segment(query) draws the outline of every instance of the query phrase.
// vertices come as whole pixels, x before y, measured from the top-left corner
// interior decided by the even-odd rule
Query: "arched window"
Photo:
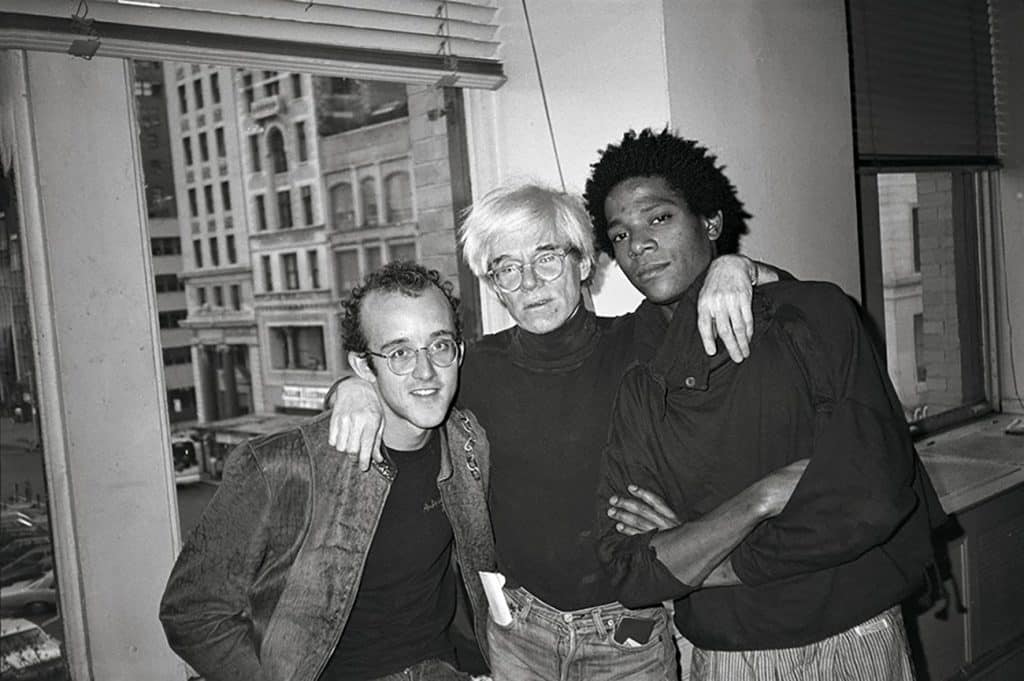
[[[275,127],[270,130],[267,137],[267,144],[272,160],[274,173],[278,173],[287,172],[288,168],[287,158],[283,136],[281,130]]]
[[[385,198],[387,210],[387,222],[392,224],[411,220],[413,216],[412,205],[412,199],[409,174],[403,171],[397,171],[385,177]]]
[[[333,219],[333,229],[341,231],[349,231],[355,229],[356,225],[352,186],[346,182],[332,186],[330,193],[331,208]]]
[[[364,226],[375,226],[379,224],[379,217],[375,182],[373,177],[368,177],[360,180],[360,194],[363,210]]]

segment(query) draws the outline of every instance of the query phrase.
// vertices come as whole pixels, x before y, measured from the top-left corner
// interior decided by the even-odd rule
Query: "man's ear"
[[[505,296],[504,292],[499,289],[488,276],[486,279],[486,284],[490,289],[503,307],[508,309],[509,303]]]
[[[723,227],[723,214],[721,210],[719,210],[712,216],[708,218],[704,218],[703,221],[708,238],[712,241],[717,240],[721,235]]]
[[[580,271],[580,281],[583,282],[587,281],[592,271],[594,264],[590,258],[581,258],[579,267]]]
[[[458,360],[458,365],[461,367],[464,360],[465,350],[465,345],[463,341],[459,341],[458,345],[459,349]]]
[[[359,378],[371,383],[376,383],[376,376],[369,364],[370,358],[355,352],[348,352],[348,361],[349,365]]]

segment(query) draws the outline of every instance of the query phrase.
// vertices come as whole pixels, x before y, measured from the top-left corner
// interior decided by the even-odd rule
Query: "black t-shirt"
[[[392,485],[367,557],[361,582],[341,640],[320,677],[320,681],[354,681],[375,678],[393,673],[428,658],[455,659],[447,628],[454,617],[456,585],[450,562],[453,540],[452,528],[443,508],[437,484],[440,462],[439,438],[435,433],[422,449],[414,451],[386,450],[399,471]]]
[[[468,351],[463,369],[460,402],[474,411],[487,431],[491,455],[489,507],[494,533],[498,566],[511,585],[521,585],[546,602],[562,610],[578,609],[615,601],[617,597],[597,560],[593,530],[594,500],[613,402],[623,373],[641,350],[634,342],[635,316],[600,318],[582,308],[558,330],[538,337],[517,327],[483,338]]]

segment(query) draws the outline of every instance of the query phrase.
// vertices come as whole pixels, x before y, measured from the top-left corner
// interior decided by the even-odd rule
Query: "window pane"
[[[288,171],[288,164],[287,157],[283,135],[280,129],[275,127],[268,133],[267,142],[268,147],[273,163],[273,169],[275,173],[283,173]]]
[[[284,229],[291,228],[293,225],[291,207],[291,195],[289,190],[278,191],[277,197],[278,213],[278,229]]]
[[[416,247],[415,242],[410,241],[408,242],[392,242],[388,244],[389,252],[389,260],[392,261],[416,261]]]
[[[378,208],[376,190],[376,184],[373,178],[365,178],[360,181],[360,195],[363,211],[363,224],[366,226],[374,226],[378,224]]]
[[[338,251],[335,255],[335,267],[338,291],[338,295],[343,298],[348,297],[354,287],[359,285],[361,278],[359,266],[359,253],[355,250]]]
[[[985,180],[984,174],[961,171],[880,173],[877,182],[884,308],[884,326],[887,367],[909,421],[917,421],[986,400],[979,262],[977,217],[979,213],[977,185]]]
[[[299,281],[297,257],[296,253],[290,253],[282,255],[282,267],[285,283],[286,290],[297,290],[299,287]]]
[[[322,77],[315,74],[253,70],[200,64],[158,63],[157,70],[163,78],[147,78],[139,93],[155,92],[153,111],[163,111],[163,123],[153,122],[151,132],[161,130],[171,152],[164,161],[163,202],[173,211],[167,235],[154,236],[153,250],[179,250],[177,265],[165,258],[155,275],[181,274],[188,291],[162,292],[182,299],[176,307],[169,302],[156,313],[165,333],[177,334],[165,340],[168,407],[176,434],[193,441],[202,476],[217,478],[232,446],[245,439],[231,420],[255,410],[252,395],[263,395],[259,413],[245,426],[258,435],[269,416],[279,412],[310,412],[317,406],[315,395],[325,389],[333,374],[348,371],[339,341],[325,336],[337,313],[337,302],[359,284],[368,267],[375,268],[390,259],[416,257],[420,214],[434,225],[452,224],[453,207],[444,202],[451,194],[445,161],[435,150],[448,148],[448,126],[430,125],[426,107],[410,115],[407,85]],[[183,533],[201,513],[200,486],[179,487]],[[432,227],[431,239],[452,262],[442,268],[455,272],[455,234],[449,227],[451,247],[440,242],[445,236]],[[249,366],[289,370],[287,379],[262,370],[250,375]],[[432,205],[417,212],[414,197],[419,189]],[[157,239],[185,238],[187,254],[182,262],[179,245]],[[153,151],[160,148],[159,138],[151,135]],[[188,310],[184,319],[174,317],[175,310]],[[178,109],[179,86],[185,109]],[[422,130],[414,146],[413,130]]]
[[[323,328],[319,326],[273,326],[269,328],[271,348],[271,368],[275,370],[297,370],[320,371],[326,369],[323,338]]]
[[[378,269],[383,264],[382,255],[382,250],[380,245],[368,245],[364,247],[365,267],[365,272],[368,274]]]
[[[33,336],[23,263],[20,219],[12,178],[0,175],[4,187],[0,194],[0,311],[0,400],[6,408],[0,414],[0,585],[3,589],[3,637],[0,641],[3,673],[1,678],[68,679],[61,644],[64,638],[62,621],[58,607],[58,586],[54,577],[54,554],[51,530],[36,378],[37,374],[33,352]],[[24,663],[24,676],[10,665],[14,660]]]
[[[387,223],[393,223],[407,221],[412,219],[412,198],[408,174],[404,172],[394,172],[385,179],[385,197],[387,204]]]
[[[348,231],[354,229],[356,225],[352,190],[352,186],[346,183],[342,183],[331,188],[331,199],[332,213],[334,221],[334,229],[342,231]]]
[[[331,135],[408,116],[409,107],[405,84],[355,80],[346,78],[313,77],[314,89],[318,103],[317,127],[321,135]]]

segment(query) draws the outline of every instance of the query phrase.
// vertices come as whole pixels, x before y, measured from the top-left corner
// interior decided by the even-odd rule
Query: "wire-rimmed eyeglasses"
[[[537,254],[528,264],[510,260],[488,269],[487,275],[500,290],[507,293],[515,292],[521,287],[523,280],[523,272],[528,267],[537,279],[548,282],[558,279],[564,273],[565,260],[568,255],[579,253],[575,248],[557,248]]]
[[[400,345],[385,353],[380,353],[367,350],[364,354],[379,357],[385,359],[390,370],[397,375],[407,375],[414,371],[420,351],[425,351],[430,362],[437,368],[444,368],[450,366],[458,356],[460,348],[459,344],[454,338],[437,338],[428,345],[417,348],[410,345]]]

